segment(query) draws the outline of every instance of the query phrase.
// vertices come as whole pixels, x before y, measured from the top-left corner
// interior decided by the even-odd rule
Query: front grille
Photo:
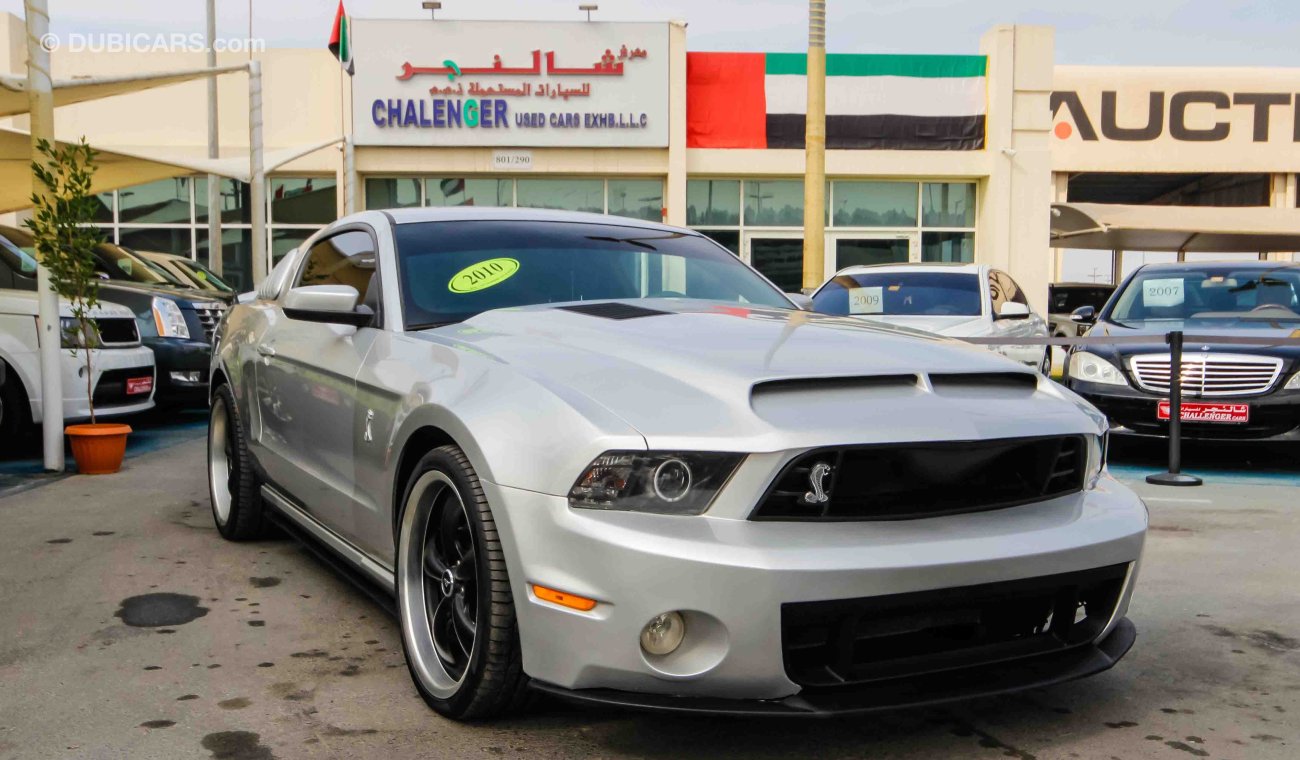
[[[130,394],[126,392],[127,380],[146,377],[154,378],[154,368],[146,366],[135,368],[107,370],[101,374],[99,381],[96,385],[93,396],[94,403],[98,406],[107,406],[141,402],[151,398],[149,393]]]
[[[1274,357],[1238,354],[1184,353],[1182,360],[1181,382],[1182,392],[1186,395],[1200,397],[1226,397],[1266,393],[1274,386],[1282,371],[1282,360]],[[1130,370],[1140,389],[1154,393],[1169,394],[1171,380],[1170,373],[1171,358],[1169,354],[1136,355],[1130,359]]]
[[[194,306],[196,314],[203,328],[206,339],[210,342],[213,340],[216,329],[225,311],[225,306],[218,303],[196,303]]]
[[[1022,580],[855,599],[783,604],[781,608],[784,666],[789,679],[806,688],[829,688],[975,666],[1056,652],[1095,641],[1115,614],[1129,569],[1127,563],[1107,567]]]
[[[135,317],[115,318],[96,318],[95,323],[98,330],[100,342],[106,346],[118,346],[137,345],[141,342]]]
[[[1086,447],[1083,435],[1047,437],[893,444],[818,449],[799,456],[784,468],[751,516],[754,520],[902,520],[999,509],[1053,498],[1082,490],[1086,467]]]

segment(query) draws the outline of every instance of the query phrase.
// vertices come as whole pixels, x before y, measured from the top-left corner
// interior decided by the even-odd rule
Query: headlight
[[[1084,484],[1085,490],[1091,490],[1096,487],[1098,481],[1106,465],[1108,452],[1109,432],[1096,436],[1087,436],[1087,458]]]
[[[596,458],[574,484],[569,494],[569,506],[579,508],[621,510],[680,515],[697,515],[704,512],[743,459],[741,454],[696,452],[655,452],[609,451]]]
[[[86,324],[90,340],[86,340],[87,336],[83,336],[81,322],[73,317],[60,317],[61,347],[65,349],[74,349],[85,348],[88,342],[93,347],[97,347],[99,343],[96,324],[93,319],[87,319]]]
[[[1078,351],[1071,355],[1069,365],[1069,378],[1095,383],[1110,385],[1128,385],[1120,370],[1108,361],[1100,357],[1085,351]]]
[[[1300,390],[1300,372],[1296,372],[1287,382],[1283,388],[1287,390]]]
[[[152,301],[152,310],[159,335],[163,337],[189,338],[190,334],[182,311],[176,303],[170,300],[155,297]]]

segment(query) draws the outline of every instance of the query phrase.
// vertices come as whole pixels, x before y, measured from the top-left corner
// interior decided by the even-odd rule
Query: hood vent
[[[1038,375],[1026,372],[1001,372],[997,373],[952,373],[930,374],[929,379],[932,387],[936,393],[992,390],[1009,390],[1033,392],[1038,389]]]
[[[558,307],[560,309],[595,317],[618,320],[622,320],[669,314],[670,312],[661,311],[631,304],[618,302],[602,302]]]
[[[918,384],[918,376],[910,374],[892,375],[841,377],[803,378],[785,379],[761,382],[754,385],[751,392],[752,397],[756,399],[762,396],[790,393],[891,389],[902,388],[915,388]]]

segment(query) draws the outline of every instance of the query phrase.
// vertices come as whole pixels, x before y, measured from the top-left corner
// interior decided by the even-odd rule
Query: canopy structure
[[[99,153],[92,188],[97,193],[163,179],[192,174],[213,174],[246,182],[252,182],[248,153],[211,159],[198,155],[206,149],[196,146],[189,150],[179,149],[104,146],[92,145]],[[30,136],[26,131],[0,128],[0,214],[31,207],[31,159]],[[263,153],[264,171],[269,172],[296,159],[339,142],[342,138],[331,139],[315,144],[268,150]]]
[[[1206,252],[1208,253],[1300,251],[1300,209],[1257,207],[1202,207],[1076,203],[1054,203],[1052,207],[1050,224],[1052,245],[1063,248],[1144,251]]]
[[[88,79],[59,80],[52,83],[55,108],[62,106],[184,82],[219,74],[246,71],[248,66],[242,64],[222,67],[205,68]],[[27,113],[29,109],[26,78],[0,74],[0,117]]]

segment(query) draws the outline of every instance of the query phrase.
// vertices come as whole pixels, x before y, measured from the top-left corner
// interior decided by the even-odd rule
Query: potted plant
[[[83,139],[78,143],[60,147],[45,140],[37,141],[42,161],[32,161],[32,171],[46,192],[33,194],[33,216],[24,223],[32,232],[40,264],[48,270],[51,286],[69,306],[72,318],[64,324],[63,338],[74,354],[84,357],[86,388],[90,412],[90,423],[70,425],[65,428],[79,472],[85,474],[115,473],[120,468],[130,427],[123,424],[100,424],[96,422],[93,393],[93,350],[101,343],[93,313],[98,303],[99,277],[95,270],[94,248],[103,242],[103,234],[94,224],[96,203],[91,187],[96,153]]]

